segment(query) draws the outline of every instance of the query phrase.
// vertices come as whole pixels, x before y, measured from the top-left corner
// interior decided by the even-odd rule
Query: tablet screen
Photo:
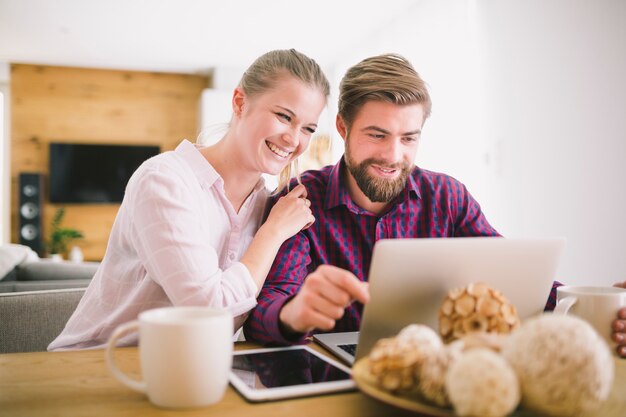
[[[255,390],[313,384],[317,383],[350,380],[351,375],[319,357],[306,349],[292,349],[290,350],[274,350],[250,353],[236,354],[233,358],[232,370],[248,387]]]

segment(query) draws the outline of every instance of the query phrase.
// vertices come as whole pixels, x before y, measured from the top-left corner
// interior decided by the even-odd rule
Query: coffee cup
[[[617,317],[617,311],[621,308],[626,306],[626,289],[614,287],[590,286],[562,286],[557,288],[557,303],[554,313],[561,314],[573,314],[583,319],[592,325],[597,332],[604,338],[615,355],[617,345],[612,338],[612,323]]]
[[[111,335],[106,348],[107,365],[115,377],[130,388],[145,393],[151,402],[157,406],[167,408],[183,408],[207,406],[218,402],[223,398],[228,382],[232,362],[233,340],[233,317],[229,311],[203,307],[167,307],[144,311],[138,315],[138,320],[121,325]],[[139,353],[143,380],[133,380],[117,368],[114,354],[116,343],[120,338],[132,332],[139,332]]]

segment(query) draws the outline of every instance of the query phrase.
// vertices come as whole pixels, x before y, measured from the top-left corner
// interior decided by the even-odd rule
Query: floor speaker
[[[34,251],[41,255],[43,250],[42,223],[43,211],[43,178],[42,174],[34,173],[21,173],[19,176],[19,238],[20,244],[30,247]]]

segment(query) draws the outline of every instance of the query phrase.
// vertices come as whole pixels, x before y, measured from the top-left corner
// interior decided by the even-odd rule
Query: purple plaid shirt
[[[385,238],[463,237],[472,236],[499,236],[498,232],[487,222],[478,203],[474,200],[463,184],[449,176],[432,172],[415,167],[409,177],[405,188],[382,215],[376,215],[357,206],[353,201],[341,176],[346,168],[342,158],[337,165],[325,167],[318,171],[306,171],[301,179],[307,190],[316,221],[310,228],[299,233],[285,242],[280,249],[258,298],[258,303],[244,327],[245,338],[266,344],[287,344],[303,342],[308,334],[294,340],[285,338],[279,327],[279,313],[283,305],[297,292],[307,275],[323,264],[338,266],[350,271],[363,281],[367,280],[373,247],[376,241]],[[332,331],[355,331],[359,329],[363,305],[354,302],[347,309]]]

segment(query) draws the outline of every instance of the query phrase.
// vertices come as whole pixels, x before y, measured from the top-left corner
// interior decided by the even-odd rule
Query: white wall
[[[378,37],[365,40],[338,64],[337,74],[366,56],[384,52],[399,52],[407,57],[430,86],[433,102],[433,115],[426,124],[417,163],[425,168],[446,172],[463,181],[481,204],[492,224],[508,237],[566,236],[568,243],[557,278],[570,283],[611,283],[626,279],[626,167],[626,2],[618,0],[526,0],[441,0],[436,2],[419,2],[413,11],[385,28]]]
[[[626,76],[626,2],[621,0],[432,0],[415,2],[413,9],[381,25],[379,32],[363,39],[344,53],[333,67],[325,69],[333,85],[328,121],[335,140],[334,156],[339,158],[341,143],[332,126],[336,109],[337,85],[345,70],[362,58],[384,52],[398,52],[408,57],[429,85],[434,103],[431,119],[426,123],[417,163],[425,168],[449,173],[465,183],[480,203],[492,224],[507,237],[561,235],[569,239],[558,277],[570,283],[594,282],[607,284],[626,279],[626,185]],[[9,213],[2,213],[6,198],[2,194],[0,226]],[[217,84],[228,84],[231,77],[226,74]],[[238,80],[242,69],[230,70]],[[0,184],[6,187],[10,183],[0,177]]]
[[[362,44],[346,54],[337,67],[338,81],[347,68],[364,58],[377,54],[391,52],[400,53],[410,61],[428,85],[433,102],[432,116],[425,124],[416,163],[424,168],[447,173],[463,181],[488,212],[488,200],[490,196],[486,179],[489,172],[486,138],[481,133],[481,113],[483,106],[479,105],[476,91],[479,87],[475,79],[479,64],[475,52],[475,30],[471,23],[473,10],[470,2],[454,0],[417,2],[412,10],[388,25],[375,37],[364,39]]]
[[[493,219],[504,233],[511,236],[562,235],[568,237],[568,245],[559,276],[570,283],[594,282],[607,284],[626,279],[626,184],[626,2],[617,0],[571,1],[507,1],[480,2],[482,43],[485,47],[486,86],[489,97],[490,140],[501,146],[500,174],[494,180],[495,207]]]
[[[433,103],[432,114],[425,124],[416,163],[423,168],[446,173],[462,181],[479,202],[490,219],[496,206],[493,193],[493,184],[488,180],[495,168],[493,150],[485,133],[485,103],[481,93],[480,74],[482,62],[478,49],[480,32],[476,26],[477,7],[473,1],[439,0],[416,3],[413,9],[390,24],[375,37],[366,40],[350,54],[346,54],[337,73],[342,74],[350,66],[362,59],[375,54],[393,52],[402,54],[410,61],[428,85]],[[493,224],[500,230],[499,224]]]

